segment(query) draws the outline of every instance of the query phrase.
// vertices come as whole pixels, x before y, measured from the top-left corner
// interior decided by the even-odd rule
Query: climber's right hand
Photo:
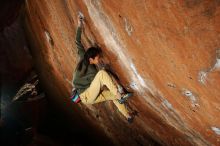
[[[80,12],[79,11],[78,18],[78,26],[81,27],[83,26],[84,18],[83,14]]]

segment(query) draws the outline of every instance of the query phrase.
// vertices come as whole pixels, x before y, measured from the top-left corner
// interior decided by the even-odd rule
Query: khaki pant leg
[[[114,96],[109,90],[104,90],[104,91],[100,93],[96,100],[95,99],[94,103],[97,103],[110,100],[116,100],[115,94]]]
[[[127,109],[124,104],[120,104],[117,99],[110,91],[106,90],[104,90],[97,98],[94,102],[95,103],[97,103],[105,101],[112,100],[114,104],[115,104],[118,109],[123,115],[124,116],[127,118],[129,117],[129,113]]]
[[[102,70],[100,70],[96,75],[90,86],[84,92],[80,94],[81,99],[83,103],[89,104],[98,103],[94,101],[98,98],[98,94],[100,97],[99,102],[104,101],[104,97],[100,96],[99,94],[102,86],[107,86],[107,87],[113,96],[114,97],[116,97],[118,90],[117,92],[117,88],[111,77],[110,77],[106,71]]]

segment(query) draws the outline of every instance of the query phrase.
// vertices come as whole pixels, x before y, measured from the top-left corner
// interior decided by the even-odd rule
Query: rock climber
[[[77,66],[74,73],[73,78],[73,85],[76,92],[77,93],[72,96],[72,101],[77,102],[81,101],[84,104],[93,104],[110,100],[115,104],[118,109],[126,118],[129,123],[131,123],[132,122],[134,117],[129,112],[124,104],[127,99],[133,95],[129,92],[125,92],[124,90],[119,90],[120,85],[116,82],[115,81],[111,75],[103,69],[99,70],[97,66],[99,65],[102,52],[100,48],[96,47],[92,47],[88,48],[85,52],[85,50],[81,42],[81,36],[83,29],[82,30],[84,23],[84,18],[80,16],[78,16],[78,25],[76,35],[76,44],[80,61]],[[107,87],[106,89],[102,90],[103,86]]]

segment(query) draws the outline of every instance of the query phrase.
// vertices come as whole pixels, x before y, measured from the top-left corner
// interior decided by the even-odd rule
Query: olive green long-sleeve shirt
[[[86,90],[90,85],[98,71],[94,65],[89,64],[87,72],[83,75],[81,75],[81,72],[76,68],[75,72],[74,73],[73,80],[73,84],[74,86],[77,90],[79,94],[80,94]],[[78,54],[80,58],[80,60],[82,60],[84,56],[85,52],[85,49],[81,42],[81,40],[82,28],[80,27],[77,28],[76,37],[76,45],[78,50]],[[82,70],[82,71],[84,70],[86,66],[83,63]]]

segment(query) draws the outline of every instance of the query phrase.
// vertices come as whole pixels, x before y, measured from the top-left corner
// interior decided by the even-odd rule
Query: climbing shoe
[[[120,100],[119,98],[118,101],[120,104],[124,104],[127,99],[132,96],[133,96],[133,93],[128,92],[128,93],[123,94]]]
[[[72,102],[77,103],[81,102],[81,100],[79,94],[78,94],[76,89],[73,89],[71,95],[70,99],[71,99]]]
[[[131,123],[129,124],[133,123],[134,117],[133,116],[128,118],[127,119],[128,123]]]

